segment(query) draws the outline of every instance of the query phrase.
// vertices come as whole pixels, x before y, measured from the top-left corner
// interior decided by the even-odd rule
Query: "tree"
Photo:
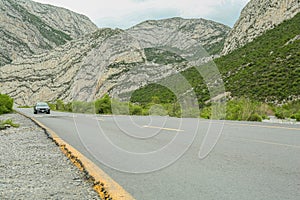
[[[111,99],[108,94],[107,94],[102,97],[102,98],[95,101],[95,106],[97,115],[98,114],[112,114],[111,105]]]

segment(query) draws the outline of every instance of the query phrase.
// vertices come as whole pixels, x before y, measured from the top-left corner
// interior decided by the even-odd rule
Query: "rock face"
[[[201,46],[211,55],[219,54],[224,44],[225,38],[230,30],[228,26],[212,21],[203,19],[193,19],[171,18],[172,19],[158,20],[152,20],[146,21],[135,26],[127,30],[126,32],[135,38],[139,40],[141,44],[144,48],[153,47],[159,47],[168,46],[174,48],[187,50],[191,46],[191,42],[195,42],[199,46]]]
[[[16,103],[22,105],[31,105],[38,101],[53,101],[60,99],[67,102],[76,100],[85,101],[91,101],[108,93],[112,96],[128,100],[128,94],[142,86],[159,80],[163,78],[210,59],[214,56],[219,54],[230,28],[224,25],[202,19],[185,19],[177,18],[155,21],[147,21],[127,30],[98,29],[87,18],[64,9],[23,0],[0,0],[1,18],[6,23],[1,23],[0,33],[4,36],[0,38],[1,47],[6,47],[1,51],[3,67],[0,66],[0,92],[8,94],[14,98]]]
[[[30,58],[15,61],[11,64],[0,67],[0,87],[2,93],[6,93],[15,98],[15,102],[22,105],[26,104],[31,105],[38,100],[51,101],[57,99],[72,100],[80,96],[79,100],[86,100],[93,97],[98,83],[98,77],[103,77],[105,72],[104,67],[108,65],[114,57],[112,56],[107,59],[102,59],[102,53],[114,53],[114,49],[107,49],[111,47],[104,40],[120,32],[108,29],[104,29],[80,39],[69,42],[62,46],[60,46],[49,52],[43,54],[31,56]],[[88,95],[84,94],[88,91]]]
[[[75,39],[86,34],[97,30],[97,28],[87,17],[70,11],[65,9],[38,3],[28,0],[0,0],[0,47],[1,45],[0,54],[0,66],[10,63],[14,60],[41,53],[46,52],[57,46],[64,44],[71,39]]]
[[[226,40],[224,48],[221,54],[227,54],[238,48],[243,46],[248,43],[252,41],[257,37],[261,35],[266,31],[273,28],[277,25],[281,23],[285,20],[293,18],[300,10],[300,0],[251,0],[247,5],[242,11],[239,19],[234,26]]]
[[[14,98],[16,103],[22,105],[31,105],[38,101],[54,101],[57,99],[61,99],[67,102],[76,100],[85,101],[91,101],[102,96],[107,93],[118,96],[132,91],[150,82],[158,80],[175,73],[188,67],[188,61],[181,57],[166,50],[151,48],[145,49],[141,46],[139,41],[132,37],[122,30],[101,29],[76,40],[73,40],[46,53],[32,56],[26,59],[15,60],[10,64],[0,67],[0,89],[2,93],[8,94]],[[153,55],[156,56],[168,55],[168,60],[153,60]]]

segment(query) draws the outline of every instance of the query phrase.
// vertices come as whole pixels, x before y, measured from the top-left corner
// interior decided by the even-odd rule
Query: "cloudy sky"
[[[141,22],[150,19],[161,19],[174,17],[193,18],[200,18],[210,19],[228,25],[232,27],[238,18],[241,10],[250,0],[175,0],[33,0],[39,2],[54,5],[66,8],[79,13],[86,15],[95,23],[100,27],[123,28],[128,28]]]

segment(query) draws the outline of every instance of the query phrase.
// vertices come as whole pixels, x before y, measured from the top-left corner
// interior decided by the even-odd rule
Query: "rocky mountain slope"
[[[100,29],[95,31],[95,26],[86,18],[66,10],[46,5],[37,4],[30,1],[20,0],[15,3],[10,0],[0,0],[4,13],[0,15],[5,22],[0,29],[6,37],[1,38],[0,42],[7,48],[2,49],[2,57],[8,58],[7,62],[3,61],[4,66],[0,67],[0,92],[8,94],[14,98],[17,104],[26,105],[31,105],[38,101],[53,101],[61,99],[67,102],[77,100],[90,101],[100,97],[107,93],[124,99],[133,91],[149,83],[154,82],[172,74],[178,73],[196,63],[211,59],[206,50],[211,51],[214,55],[219,53],[229,29],[223,25],[202,19],[198,20],[194,19],[188,20],[177,18],[158,21],[147,21],[127,30]],[[19,29],[16,34],[16,27]],[[47,31],[45,35],[43,31]]]
[[[221,54],[227,54],[238,48],[243,46],[248,43],[252,41],[257,37],[281,23],[285,20],[293,18],[300,10],[300,0],[251,0],[247,5],[242,11],[239,19],[234,26],[226,40],[224,48]]]
[[[219,54],[224,45],[225,38],[230,30],[228,26],[212,21],[203,19],[193,19],[173,18],[162,20],[149,20],[141,23],[125,31],[135,38],[140,41],[141,45],[145,48],[160,47],[170,47],[187,51],[189,49],[193,46],[193,42],[199,46],[201,45],[208,53],[210,55]]]
[[[0,68],[0,89],[2,93],[8,94],[14,98],[17,104],[25,105],[31,105],[38,100],[51,101],[61,99],[67,102],[76,100],[85,101],[90,101],[100,97],[107,93],[113,96],[125,99],[135,90],[149,83],[154,82],[190,67],[188,60],[170,50],[157,48],[145,48],[141,46],[141,42],[123,30],[102,29],[78,39],[70,41],[64,45],[58,47],[44,54],[34,55],[29,58],[17,60]],[[185,51],[179,49],[182,54]]]
[[[75,39],[86,34],[97,30],[97,27],[85,16],[75,13],[63,8],[59,8],[54,6],[41,4],[28,0],[0,0],[0,47],[1,45],[0,54],[0,66],[13,62],[11,60],[19,59],[24,57],[42,53],[52,49],[57,46],[64,44],[68,41]]]
[[[299,49],[300,45],[300,12],[291,19],[284,21],[273,29],[267,31],[242,47],[231,53],[213,60],[218,67],[222,75],[222,77],[228,96],[235,97],[245,97],[255,101],[270,103],[277,105],[281,105],[290,102],[294,102],[300,99],[300,80],[299,76],[300,70],[300,53]],[[190,68],[181,72],[181,73],[190,83],[198,98],[199,104],[203,107],[211,98],[210,93],[207,88],[207,84],[204,82],[203,78],[195,68]],[[151,102],[153,96],[157,97],[165,102],[172,102],[173,96],[164,88],[158,87],[154,85],[148,85],[134,92],[132,99],[134,102],[147,103]]]

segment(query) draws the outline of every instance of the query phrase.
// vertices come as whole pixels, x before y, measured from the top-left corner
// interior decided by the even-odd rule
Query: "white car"
[[[48,104],[44,102],[38,102],[34,107],[34,114],[43,113],[50,114],[50,108]]]

